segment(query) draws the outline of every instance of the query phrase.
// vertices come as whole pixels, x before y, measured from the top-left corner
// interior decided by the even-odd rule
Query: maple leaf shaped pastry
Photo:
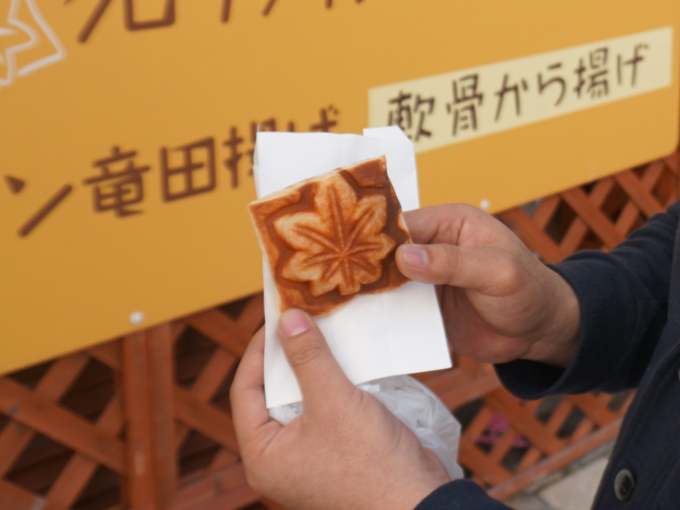
[[[288,241],[296,251],[283,267],[282,277],[295,281],[308,281],[312,295],[320,296],[336,288],[341,296],[358,293],[362,284],[369,284],[378,280],[383,272],[382,261],[395,246],[396,242],[382,232],[387,219],[385,196],[373,195],[358,199],[350,185],[344,179],[335,179],[327,185],[318,189],[313,199],[315,210],[296,213],[278,219],[274,224],[279,235]]]
[[[313,316],[327,315],[354,297],[361,294],[383,292],[397,288],[409,280],[398,271],[393,256],[398,245],[411,242],[397,197],[387,175],[385,158],[381,157],[339,169],[299,183],[249,204],[249,209],[275,283],[280,311],[295,307],[305,310]]]

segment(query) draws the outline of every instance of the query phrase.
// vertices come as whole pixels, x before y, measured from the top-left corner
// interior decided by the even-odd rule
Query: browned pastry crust
[[[385,157],[380,157],[336,170],[298,183],[249,204],[249,208],[259,241],[268,263],[275,283],[280,311],[292,308],[299,308],[316,317],[330,314],[357,295],[383,292],[395,289],[409,281],[398,269],[394,258],[396,249],[399,245],[412,242],[404,220],[402,210],[387,174]]]

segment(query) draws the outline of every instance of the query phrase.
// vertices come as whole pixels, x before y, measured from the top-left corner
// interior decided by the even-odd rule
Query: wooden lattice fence
[[[256,295],[1,377],[0,380],[0,506],[4,510],[210,510],[282,508],[274,502],[265,500],[248,487],[240,464],[227,393],[237,365],[250,338],[263,322],[262,295]],[[551,398],[533,402],[519,401],[502,388],[491,367],[456,355],[454,369],[416,376],[436,392],[464,425],[459,458],[468,476],[489,490],[494,497],[505,498],[615,437],[631,396],[594,394]],[[609,250],[623,240],[628,233],[678,197],[678,153],[668,158],[498,214],[545,262],[555,262],[582,248]]]

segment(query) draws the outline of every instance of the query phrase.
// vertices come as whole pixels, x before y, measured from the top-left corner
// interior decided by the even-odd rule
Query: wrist
[[[560,275],[551,269],[545,267],[548,284],[546,293],[548,306],[546,308],[547,312],[546,325],[536,337],[536,340],[522,359],[544,363],[565,368],[569,365],[576,351],[580,332],[580,309],[578,299],[573,289]]]

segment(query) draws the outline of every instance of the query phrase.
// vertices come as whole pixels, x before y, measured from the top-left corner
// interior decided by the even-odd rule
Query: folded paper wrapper
[[[387,293],[358,296],[331,315],[315,319],[334,355],[351,381],[356,384],[391,376],[450,368],[451,364],[446,337],[434,287],[417,282],[411,282]],[[258,199],[303,180],[368,159],[385,156],[389,176],[404,212],[419,208],[418,188],[415,157],[412,143],[398,127],[366,129],[363,136],[322,133],[291,133],[259,132],[257,138],[254,173]],[[265,352],[265,392],[267,408],[302,401],[297,381],[281,347],[276,328],[279,317],[275,287],[267,263],[263,260],[265,320],[267,324]]]
[[[333,354],[350,380],[356,385],[400,375],[445,369],[452,367],[444,328],[434,286],[411,281],[395,290],[380,294],[359,295],[331,315],[315,319]],[[296,183],[360,161],[385,156],[389,176],[403,211],[416,210],[419,206],[416,165],[413,145],[398,127],[365,129],[363,135],[343,135],[327,133],[292,133],[258,132],[255,152],[254,174],[258,199]],[[263,259],[264,300],[266,328],[264,370],[266,404],[274,418],[292,412],[302,399],[298,383],[282,349],[276,327],[280,314],[277,303],[276,290],[267,262]],[[422,405],[434,412],[433,401],[443,406],[437,398],[420,391]],[[451,414],[439,412],[440,426],[450,429],[455,421]],[[457,431],[454,444],[449,444],[449,452],[457,449]],[[408,426],[409,418],[400,417]],[[416,416],[411,416],[413,424],[418,421]],[[418,391],[410,389],[411,398]],[[380,387],[378,381],[369,387]],[[414,430],[425,447],[423,438]]]

